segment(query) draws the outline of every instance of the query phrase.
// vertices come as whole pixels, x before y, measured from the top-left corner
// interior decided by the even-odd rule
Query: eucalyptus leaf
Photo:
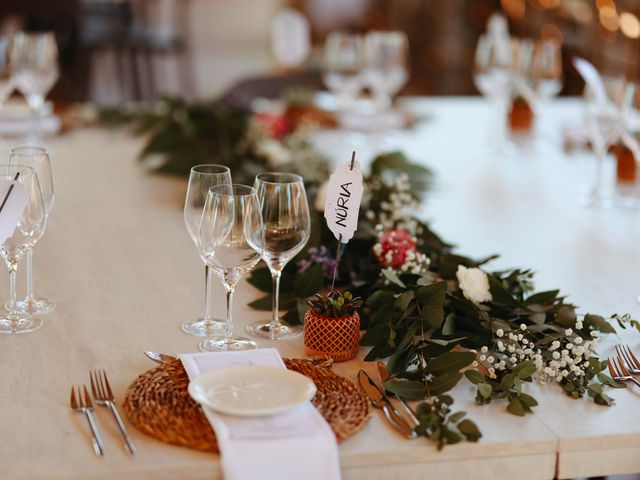
[[[476,359],[476,354],[472,352],[449,351],[429,361],[425,369],[425,373],[430,373],[436,376],[450,372],[458,372],[463,368],[471,364]]]

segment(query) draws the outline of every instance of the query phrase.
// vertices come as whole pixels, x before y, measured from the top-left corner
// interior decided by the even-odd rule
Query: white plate
[[[280,367],[253,366],[235,366],[216,370],[202,375],[190,382],[188,389],[190,396],[196,401],[205,406],[221,413],[239,416],[259,416],[272,415],[290,410],[313,398],[316,392],[316,386],[310,379],[303,375]]]

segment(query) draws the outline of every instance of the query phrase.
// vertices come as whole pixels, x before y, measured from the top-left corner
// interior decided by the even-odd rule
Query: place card
[[[12,236],[22,214],[28,203],[28,197],[23,185],[17,182],[17,175],[15,180],[4,180],[0,181],[0,244],[4,243],[8,238]]]

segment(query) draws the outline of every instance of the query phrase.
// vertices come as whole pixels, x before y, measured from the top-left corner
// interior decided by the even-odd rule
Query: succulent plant
[[[363,299],[359,297],[354,298],[349,291],[341,292],[334,290],[326,294],[317,294],[307,302],[311,308],[316,314],[331,318],[339,318],[349,316],[358,310],[363,304]]]

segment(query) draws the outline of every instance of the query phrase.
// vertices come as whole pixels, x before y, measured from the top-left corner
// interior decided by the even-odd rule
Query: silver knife
[[[385,396],[382,391],[373,381],[370,377],[363,369],[358,372],[358,382],[365,393],[371,401],[373,406],[382,410],[390,425],[408,439],[413,439],[417,437],[416,433]]]
[[[420,423],[415,414],[412,408],[401,398],[385,389],[385,393],[397,399],[404,410],[412,421],[417,425]],[[384,389],[384,383],[388,380],[389,376],[388,370],[384,362],[378,360],[377,366],[380,377]]]
[[[176,360],[177,358],[173,356],[156,352],[150,351],[145,351],[144,354],[149,358],[155,362],[161,364],[167,364],[172,362]]]

